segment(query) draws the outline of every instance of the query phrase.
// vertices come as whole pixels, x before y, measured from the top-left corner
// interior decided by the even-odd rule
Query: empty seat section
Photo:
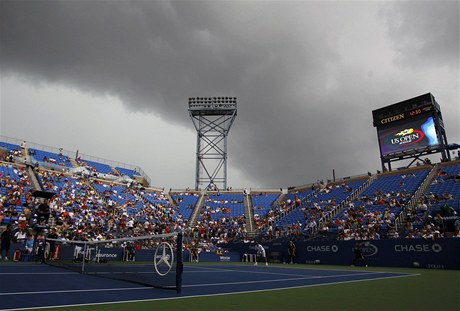
[[[40,150],[31,148],[29,148],[30,154],[31,154],[32,162],[36,162],[36,161],[44,163],[52,164],[60,166],[71,167],[72,167],[72,165],[69,158],[66,156],[55,153]]]
[[[125,175],[131,178],[133,178],[135,176],[139,176],[139,172],[138,174],[135,170],[125,168],[117,167],[116,168],[121,175],[123,176]]]

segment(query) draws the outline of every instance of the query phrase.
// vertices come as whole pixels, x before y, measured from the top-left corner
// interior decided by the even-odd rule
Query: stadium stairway
[[[416,203],[418,202],[420,198],[427,190],[431,184],[433,180],[442,167],[442,163],[438,163],[433,166],[431,170],[424,180],[420,185],[408,203],[395,221],[395,229],[398,230],[404,227],[407,221],[407,213],[414,208]]]
[[[124,175],[122,174],[121,173],[116,167],[112,167],[112,172],[115,174],[113,175],[122,176]]]
[[[94,191],[94,192],[97,196],[101,196],[101,195],[98,190],[97,190],[95,186],[94,188],[93,181],[95,180],[86,180],[86,179],[82,181],[90,188],[90,189]]]
[[[71,164],[73,168],[77,168],[79,166],[75,160],[75,159],[69,157],[70,161]]]
[[[277,206],[281,204],[285,199],[286,195],[285,193],[281,193],[277,200],[272,204],[275,206]]]
[[[207,195],[206,193],[202,193],[195,207],[192,215],[189,222],[190,226],[195,226],[197,220],[204,202],[205,201],[205,197],[207,197]]]
[[[336,215],[351,202],[352,202],[357,198],[359,198],[364,191],[377,179],[377,175],[376,174],[371,176],[370,177],[362,186],[357,189],[353,191],[351,195],[347,197],[347,199],[337,206],[335,210],[330,214],[331,219],[332,218]]]
[[[36,175],[33,167],[29,165],[26,166],[26,171],[30,179],[32,184],[32,188],[35,190],[38,190],[43,191],[43,190],[39,181]]]
[[[254,212],[251,198],[249,194],[245,194],[244,197],[244,204],[246,221],[246,225],[248,229],[247,232],[250,237],[254,237],[256,233],[255,226],[254,216]]]
[[[325,222],[334,217],[339,213],[345,208],[347,207],[349,203],[354,201],[357,198],[377,179],[377,174],[370,176],[370,178],[360,187],[352,192],[350,196],[348,196],[345,200],[335,207],[335,209],[330,213],[326,215],[320,219],[318,225],[312,228],[310,233],[313,237],[314,236],[318,235],[319,225]]]
[[[168,201],[170,205],[171,206],[176,209],[177,208],[178,208],[177,204],[176,203],[173,199],[171,195],[169,194],[171,193],[165,193],[165,196]],[[118,170],[117,171],[118,173]]]
[[[34,170],[32,166],[30,165],[26,165],[26,171],[32,183],[33,189],[38,190],[42,190],[42,188],[38,180]],[[28,164],[32,163],[31,161],[31,157],[28,148],[21,148],[21,151],[23,155],[24,163]]]
[[[31,163],[31,159],[30,155],[29,150],[28,148],[21,148],[21,151],[24,158],[25,163]]]

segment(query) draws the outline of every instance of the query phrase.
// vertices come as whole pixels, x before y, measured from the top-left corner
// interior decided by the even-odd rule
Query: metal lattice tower
[[[198,98],[189,98],[189,113],[197,132],[196,165],[195,189],[198,190],[201,185],[212,188],[214,186],[220,189],[227,189],[227,139],[229,131],[237,114],[237,108],[236,97],[214,97],[204,98],[200,97]]]

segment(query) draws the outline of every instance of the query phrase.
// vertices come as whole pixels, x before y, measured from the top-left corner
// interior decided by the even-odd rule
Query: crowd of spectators
[[[22,166],[13,166],[7,163],[0,164],[0,223],[6,219],[10,220],[12,219],[24,222],[24,216],[26,220],[30,219],[31,212],[30,207],[33,201],[31,194],[31,183],[24,167]]]
[[[0,173],[0,225],[12,224],[14,240],[23,243],[39,235],[53,234],[62,239],[101,240],[117,237],[136,236],[175,232],[183,232],[188,239],[186,245],[205,251],[214,250],[216,244],[248,240],[247,220],[244,214],[233,215],[232,205],[243,203],[209,198],[205,200],[194,226],[179,211],[176,202],[169,201],[169,196],[163,191],[154,191],[133,183],[128,185],[97,179],[92,176],[35,168],[35,174],[44,192],[55,194],[48,198],[32,196],[31,181],[24,166],[10,162],[21,155],[21,150],[15,150],[12,157],[3,155]],[[274,204],[265,212],[254,205],[254,221],[257,229],[267,239],[300,239],[305,237],[306,233],[317,227],[320,233],[333,232],[338,240],[371,240],[385,238],[385,234],[392,227],[399,212],[405,208],[414,193],[405,190],[405,181],[415,174],[402,175],[398,190],[387,191],[380,189],[349,202],[336,217],[326,217],[336,210],[341,202],[336,199],[336,194],[347,196],[352,194],[354,189],[347,184],[333,184],[319,187],[303,194],[295,193]],[[455,228],[454,236],[460,236],[460,224],[455,210],[447,204],[442,205],[439,213],[431,216],[430,209],[432,205],[453,200],[453,195],[447,192],[441,194],[425,193],[413,209],[407,211],[408,221],[401,236],[393,231],[391,237],[434,239],[446,236],[445,218],[454,216]],[[279,225],[279,220],[293,212],[301,215],[298,221]],[[457,176],[446,175],[441,172],[434,180],[433,184],[445,182],[450,179],[456,180]],[[217,205],[211,207],[210,200]]]
[[[170,204],[164,192],[149,191],[139,186],[131,186],[109,183],[79,175],[72,175],[59,171],[45,170],[36,168],[35,172],[38,180],[44,192],[56,194],[48,199],[32,198],[29,194],[25,195],[24,186],[30,187],[30,180],[23,180],[23,176],[27,177],[24,169],[17,170],[19,178],[18,182],[8,176],[1,175],[1,187],[8,190],[7,195],[2,195],[1,206],[1,221],[6,215],[14,220],[13,229],[17,237],[16,242],[25,242],[28,236],[47,235],[52,229],[59,239],[72,240],[102,240],[117,237],[136,236],[166,233],[180,231],[195,241],[208,251],[217,243],[225,243],[237,238],[247,235],[245,215],[235,217],[229,216],[213,220],[209,217],[205,217],[194,226],[189,226],[188,219],[184,219],[174,204]],[[15,206],[20,206],[28,216],[25,220],[16,211]],[[229,213],[226,207],[217,210],[225,215]],[[22,201],[17,200],[22,196]],[[29,203],[20,203],[25,201]]]
[[[355,190],[351,185],[346,183],[326,184],[326,185],[320,183],[313,185],[310,191],[297,192],[289,197],[285,200],[272,208],[265,219],[261,219],[258,223],[260,227],[265,228],[264,233],[264,238],[269,239],[298,239],[309,238],[312,231],[316,228],[326,228],[327,224],[321,221],[327,218],[332,212],[336,210],[339,204]],[[291,221],[285,222],[286,217]],[[364,182],[359,182],[356,184],[361,184]]]
[[[415,238],[434,239],[439,237],[460,236],[459,227],[456,223],[460,224],[458,212],[459,208],[457,204],[457,210],[452,206],[459,198],[457,197],[459,192],[457,186],[460,179],[460,165],[456,165],[442,168],[436,175],[432,181],[428,191],[421,195],[412,208],[407,211],[407,216],[408,220],[405,226],[403,234],[405,238]],[[450,190],[454,191],[455,195],[450,192]]]
[[[187,236],[201,239],[210,240],[216,243],[227,243],[230,241],[242,239],[248,235],[246,224],[247,221],[244,213],[238,213],[237,209],[243,207],[243,197],[239,198],[239,196],[235,197],[232,195],[227,196],[217,193],[216,195],[208,196],[203,205],[199,213],[197,225],[187,229]]]

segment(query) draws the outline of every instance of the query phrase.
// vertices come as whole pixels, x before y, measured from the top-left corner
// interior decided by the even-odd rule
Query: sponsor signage
[[[395,252],[423,252],[427,253],[431,252],[438,253],[442,251],[442,247],[441,245],[436,243],[437,244],[403,244],[396,244],[394,247]]]
[[[353,258],[353,248],[357,242],[362,243],[362,253],[366,258],[370,265],[381,266],[408,267],[412,267],[416,264],[420,267],[426,268],[447,269],[460,269],[460,239],[448,238],[445,238],[432,241],[426,241],[421,239],[405,240],[407,239],[360,241],[340,241],[310,242],[296,243],[304,246],[300,248],[297,246],[298,251],[297,256],[298,263],[316,263],[338,265],[350,265]],[[288,253],[285,249],[285,257]]]
[[[375,127],[383,126],[391,123],[412,118],[425,113],[433,113],[435,108],[439,109],[439,106],[436,102],[433,95],[431,93],[427,93],[422,95],[396,103],[395,104],[378,109],[372,111],[373,119],[373,123]]]
[[[436,269],[460,269],[460,239],[450,238],[444,238],[431,241],[420,239],[401,239],[358,241],[315,241],[295,242],[296,246],[296,263],[339,265],[344,265],[349,266],[352,262],[354,256],[353,249],[356,243],[361,243],[362,247],[362,252],[370,266],[403,267],[417,267]],[[251,244],[236,243],[234,244],[226,244],[226,248],[238,251],[242,254],[255,252],[249,248]],[[280,252],[282,258],[281,262],[287,262],[287,257],[288,243],[278,245],[267,243],[271,246],[271,250],[275,252]]]
[[[388,124],[393,122],[418,116],[418,115],[430,112],[434,110],[434,106],[430,104],[429,106],[422,107],[411,110],[406,112],[400,113],[385,117],[383,117],[378,120],[378,126],[380,126]]]
[[[308,253],[309,252],[334,252],[334,253],[338,251],[338,246],[336,245],[308,245],[306,248]]]

